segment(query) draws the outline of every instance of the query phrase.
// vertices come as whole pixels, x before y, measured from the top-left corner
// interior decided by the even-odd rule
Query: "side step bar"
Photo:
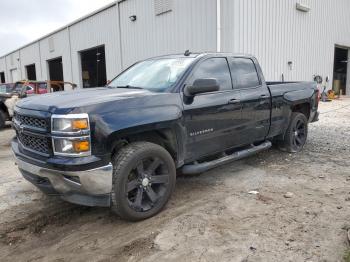
[[[198,174],[207,171],[211,169],[225,164],[234,161],[238,160],[268,149],[273,145],[270,141],[266,141],[262,143],[262,144],[238,151],[231,154],[215,160],[207,162],[184,165],[182,169],[182,173],[185,174],[191,175],[192,174]]]

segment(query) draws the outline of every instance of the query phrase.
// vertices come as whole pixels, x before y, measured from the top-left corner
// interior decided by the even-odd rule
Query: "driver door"
[[[187,82],[186,85],[192,85],[196,79],[211,78],[215,78],[218,82],[220,86],[219,91],[199,94],[195,96],[188,103],[184,98],[184,115],[187,139],[186,146],[186,155],[185,160],[189,162],[214,153],[220,152],[233,146],[239,144],[239,137],[236,135],[238,131],[241,118],[241,114],[240,91],[233,89],[230,71],[226,57],[212,57],[204,60],[197,64]]]

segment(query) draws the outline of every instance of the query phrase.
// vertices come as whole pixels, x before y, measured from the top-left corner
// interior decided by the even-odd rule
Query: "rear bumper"
[[[92,169],[81,171],[75,171],[57,170],[35,165],[26,161],[20,155],[16,153],[18,149],[16,141],[12,141],[12,147],[18,167],[24,178],[36,186],[45,193],[51,195],[58,195],[66,201],[78,204],[90,206],[110,206],[110,193],[112,189],[112,172],[113,168],[111,164]]]

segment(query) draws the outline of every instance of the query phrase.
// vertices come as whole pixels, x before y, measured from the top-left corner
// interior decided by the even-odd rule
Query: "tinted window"
[[[231,64],[233,68],[231,68],[234,84],[234,88],[244,88],[255,87],[260,85],[260,83],[256,69],[254,64],[252,60],[251,59],[241,58],[234,58]]]
[[[202,62],[195,70],[192,78],[193,80],[205,78],[216,78],[220,86],[220,90],[232,90],[232,87],[230,73],[227,62],[228,61],[224,58],[211,58]]]
[[[0,93],[7,93],[8,91],[7,85],[0,85]]]
[[[38,83],[37,85],[39,89],[47,89],[47,84],[45,83]]]

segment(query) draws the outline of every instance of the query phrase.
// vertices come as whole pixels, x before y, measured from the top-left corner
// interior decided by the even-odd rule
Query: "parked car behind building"
[[[72,83],[68,82],[58,81],[39,81],[23,80],[17,82],[13,84],[1,84],[0,87],[0,129],[4,128],[6,120],[11,120],[13,116],[13,110],[16,104],[19,99],[34,95],[40,95],[53,92],[61,91],[65,91],[65,85],[71,86],[71,89],[75,89],[76,85]]]

